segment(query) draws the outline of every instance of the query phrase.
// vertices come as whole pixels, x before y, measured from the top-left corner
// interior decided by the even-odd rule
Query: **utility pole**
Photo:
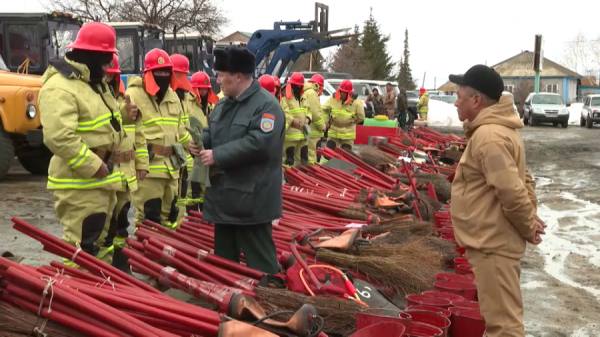
[[[436,82],[436,78],[434,75],[434,88],[432,89],[436,90],[437,88]]]
[[[540,81],[540,74],[543,69],[543,44],[542,35],[535,35],[535,48],[533,62],[533,68],[535,72],[535,93],[539,93]]]
[[[426,76],[426,72],[424,72],[424,74],[422,84],[423,89],[424,87],[424,85]]]

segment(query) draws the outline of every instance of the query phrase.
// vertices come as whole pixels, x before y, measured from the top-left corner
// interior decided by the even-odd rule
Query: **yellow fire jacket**
[[[123,174],[119,168],[120,163],[109,163],[110,155],[116,153],[125,135],[121,123],[121,116],[118,105],[106,83],[91,86],[89,81],[90,75],[89,69],[84,65],[65,58],[49,67],[42,78],[43,85],[39,97],[39,105],[41,112],[41,123],[44,129],[44,143],[53,153],[48,172],[48,189],[96,189],[117,190],[121,188]],[[104,160],[112,170],[109,175],[101,179],[93,178]]]
[[[321,138],[324,136],[324,132],[326,128],[326,117],[323,113],[320,102],[318,92],[319,92],[319,88],[318,84],[309,82],[305,83],[304,90],[303,99],[307,102],[308,108],[312,117],[311,122],[311,138]]]
[[[145,135],[150,159],[149,162],[149,170],[148,178],[179,179],[179,169],[174,166],[171,157],[174,153],[171,148],[177,144],[181,144],[184,148],[188,148],[191,137],[182,121],[183,111],[182,105],[176,93],[170,87],[159,105],[155,97],[151,96],[146,93],[141,77],[130,77],[128,81],[128,87],[126,93],[136,105],[141,113],[142,119],[143,131]]]
[[[308,104],[307,100],[302,96],[299,102],[295,97],[290,98],[282,97],[280,104],[283,110],[286,117],[286,128],[285,141],[294,141],[305,140],[306,138],[301,130],[290,126],[293,120],[294,119],[298,119],[302,125],[305,123],[307,117],[312,120],[312,116],[311,116],[308,108]],[[281,90],[285,93],[285,88]]]
[[[365,117],[364,109],[362,101],[360,99],[356,99],[344,102],[336,99],[333,95],[322,107],[322,111],[329,112],[330,118],[330,126],[327,137],[341,139],[356,139],[356,125],[364,121]]]

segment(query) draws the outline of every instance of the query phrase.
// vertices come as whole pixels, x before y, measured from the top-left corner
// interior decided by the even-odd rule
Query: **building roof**
[[[582,77],[580,80],[580,84],[581,86],[590,87],[599,87],[596,77],[592,76],[587,76],[589,77]]]
[[[244,32],[238,32],[248,37],[248,38],[252,38],[251,37],[253,34],[254,33]]]
[[[534,52],[526,51],[516,55],[493,66],[492,67],[503,77],[535,77],[535,72],[533,69],[533,64]],[[543,70],[541,73],[541,77],[571,77],[580,78],[584,76],[544,57]]]
[[[457,85],[449,81],[445,83],[437,89],[438,91],[451,92],[457,92],[458,88]]]
[[[218,41],[217,40],[217,44],[221,44],[240,43],[248,43],[252,34],[253,33],[249,33],[237,31],[233,33],[224,37]]]

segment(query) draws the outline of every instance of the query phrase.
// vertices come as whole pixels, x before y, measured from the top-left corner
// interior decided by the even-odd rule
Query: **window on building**
[[[558,84],[548,84],[547,86],[546,84],[546,90],[544,91],[551,93],[558,93]]]
[[[19,67],[25,60],[29,59],[29,68],[36,68],[40,67],[40,41],[37,26],[35,25],[9,25],[8,28],[9,50],[9,56],[7,61],[11,67]]]
[[[504,91],[506,91],[512,93],[513,93],[514,87],[514,85],[504,85]]]

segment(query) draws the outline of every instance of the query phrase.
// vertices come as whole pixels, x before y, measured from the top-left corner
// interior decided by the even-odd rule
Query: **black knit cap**
[[[229,46],[222,49],[215,49],[214,53],[215,57],[214,69],[217,71],[234,73],[251,74],[255,71],[255,55],[251,53],[248,49],[235,46]]]
[[[501,77],[493,68],[483,65],[476,65],[471,68],[463,75],[450,75],[449,79],[452,83],[473,88],[491,98],[497,100],[500,98],[504,89],[504,84]]]

